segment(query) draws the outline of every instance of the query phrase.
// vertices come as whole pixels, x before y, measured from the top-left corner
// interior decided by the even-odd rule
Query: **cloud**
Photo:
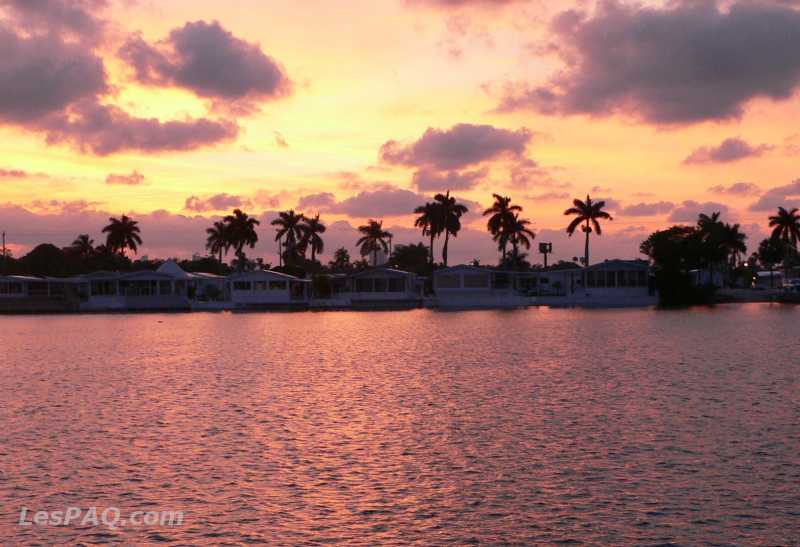
[[[479,183],[486,178],[489,172],[488,168],[484,168],[476,171],[451,171],[443,172],[428,168],[422,168],[414,173],[412,180],[412,184],[421,192],[441,191],[452,190],[464,190],[473,188]]]
[[[731,186],[718,185],[710,187],[708,192],[743,196],[757,195],[761,193],[760,187],[755,184],[747,182],[740,182],[729,185]]]
[[[0,168],[0,178],[15,178],[17,179],[22,178],[26,178],[30,175],[26,171],[17,169],[12,169]]]
[[[107,0],[0,0],[0,5],[8,10],[8,14],[18,28],[23,28],[29,31],[45,31],[51,33],[66,34],[82,40],[94,40],[98,38],[106,25],[104,21],[95,15],[109,5]]]
[[[104,155],[125,151],[157,152],[190,150],[234,139],[240,130],[235,123],[227,120],[193,119],[162,121],[155,118],[136,118],[119,107],[102,103],[102,97],[110,92],[104,62],[85,45],[65,41],[56,34],[38,34],[21,37],[0,22],[0,49],[6,53],[0,59],[0,123],[17,126],[45,134],[47,144],[68,144],[82,152]]]
[[[535,201],[544,201],[567,200],[570,198],[570,194],[565,192],[547,192],[537,195],[527,196],[527,199]]]
[[[710,214],[714,212],[719,212],[725,215],[729,213],[729,207],[725,204],[714,202],[705,202],[701,203],[691,200],[687,200],[676,206],[669,217],[669,220],[675,222],[695,222],[700,213]]]
[[[232,195],[225,193],[220,193],[214,195],[203,197],[202,198],[194,195],[186,198],[184,208],[186,210],[198,212],[221,211],[225,211],[230,209],[249,206],[250,201],[239,196]]]
[[[153,118],[134,117],[114,105],[105,105],[89,101],[74,106],[62,114],[49,119],[43,127],[47,132],[47,144],[68,143],[85,153],[89,152],[102,156],[127,151],[136,151],[156,153],[170,151],[187,151],[232,140],[238,136],[239,128],[236,123],[228,120],[214,120],[206,118],[164,121]]]
[[[119,56],[133,68],[135,80],[143,84],[162,86],[173,86],[189,90],[201,97],[227,103],[225,108],[232,108],[242,113],[253,111],[258,102],[279,98],[291,93],[292,84],[281,65],[274,59],[263,52],[258,44],[246,42],[225,29],[216,21],[211,22],[197,21],[172,30],[166,39],[154,46],[148,43],[139,35],[131,36],[119,50]]]
[[[36,35],[28,37],[21,37],[0,22],[0,50],[4,52],[0,59],[0,121],[20,125],[46,126],[50,115],[56,115],[75,102],[84,99],[93,99],[109,90],[103,61],[80,44],[69,43],[54,35]]]
[[[780,186],[767,190],[757,201],[750,205],[749,211],[775,211],[779,206],[787,208],[800,207],[800,178],[789,184]]]
[[[727,163],[736,161],[750,157],[758,157],[773,147],[766,145],[759,145],[755,146],[748,143],[744,140],[738,137],[725,139],[720,145],[713,147],[700,147],[693,151],[682,163],[689,165],[696,164],[721,163]]]
[[[131,186],[143,184],[145,180],[145,176],[135,170],[129,174],[113,174],[115,173],[108,174],[105,180],[106,184],[111,185],[131,185]]]
[[[686,124],[741,117],[747,101],[759,97],[781,100],[790,98],[800,83],[800,57],[795,54],[800,44],[800,12],[792,8],[740,0],[723,11],[714,1],[683,1],[667,3],[667,7],[649,7],[639,3],[624,3],[617,0],[600,1],[592,16],[580,11],[565,11],[553,20],[551,27],[558,41],[559,52],[564,61],[564,69],[543,86],[510,84],[498,107],[500,111],[532,109],[548,114],[583,114],[605,116],[620,112],[653,124]]]
[[[675,208],[675,204],[667,201],[659,201],[661,202],[645,203],[643,202],[626,206],[619,210],[619,214],[625,216],[653,216],[670,212]]]
[[[488,125],[475,125],[462,123],[445,130],[429,127],[418,140],[405,145],[393,140],[388,141],[381,146],[380,159],[388,164],[449,170],[465,168],[486,161],[504,157],[521,158],[525,152],[533,134],[526,128],[513,131]]]
[[[278,147],[283,148],[287,148],[290,146],[289,145],[285,138],[280,132],[276,131],[273,131],[274,135],[275,143]]]
[[[512,4],[512,3],[524,1],[525,0],[406,0],[407,4],[414,6],[437,8],[455,8],[475,6],[492,7],[500,7]]]
[[[334,194],[329,192],[322,192],[303,196],[298,200],[297,209],[302,210],[311,209],[321,211],[330,211],[330,209],[336,205],[336,198]]]

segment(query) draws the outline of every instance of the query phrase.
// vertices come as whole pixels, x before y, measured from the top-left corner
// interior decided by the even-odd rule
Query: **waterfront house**
[[[542,305],[559,305],[597,307],[654,306],[657,302],[654,280],[648,262],[641,260],[625,260],[613,259],[595,264],[587,268],[549,271],[542,274],[547,276],[549,284],[552,289],[551,294],[540,292],[535,298],[536,303]]]
[[[351,306],[356,309],[393,308],[414,308],[422,305],[423,291],[423,284],[416,274],[410,272],[384,267],[378,267],[349,275],[350,296]]]
[[[518,286],[516,272],[466,265],[461,265],[437,270],[433,274],[433,289],[435,296],[431,303],[437,307],[448,308],[518,307],[527,305],[530,299],[523,295]]]
[[[298,278],[290,275],[274,271],[262,270],[255,271],[234,273],[226,278],[225,293],[233,308],[238,309],[304,309],[308,307],[311,296],[311,280]]]

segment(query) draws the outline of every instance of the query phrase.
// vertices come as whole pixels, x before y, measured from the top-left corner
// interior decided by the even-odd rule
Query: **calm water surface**
[[[548,310],[455,312],[243,314],[105,315],[0,318],[0,543],[12,543],[355,544],[584,543],[629,544],[797,544],[800,540],[800,309],[758,304],[686,311],[624,310]],[[184,510],[182,527],[17,526],[21,506],[45,510],[96,506],[135,510]]]

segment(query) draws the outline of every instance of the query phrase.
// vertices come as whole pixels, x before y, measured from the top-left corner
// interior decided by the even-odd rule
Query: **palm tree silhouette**
[[[522,212],[522,207],[518,205],[511,205],[511,197],[492,194],[495,200],[491,207],[487,209],[483,212],[483,216],[490,216],[487,222],[487,230],[492,234],[494,242],[498,242],[499,249],[502,251],[502,257],[504,261],[507,255],[507,246],[509,239],[506,228],[512,221],[516,212]]]
[[[791,245],[796,249],[800,238],[800,214],[798,214],[798,207],[788,210],[783,207],[778,207],[777,214],[769,217],[769,227],[773,228],[772,237]]]
[[[131,249],[136,254],[138,246],[142,244],[142,240],[140,236],[140,229],[137,221],[133,220],[125,215],[118,219],[113,217],[109,219],[109,224],[102,229],[102,232],[107,234],[106,247],[115,253],[125,254],[125,249]]]
[[[383,230],[381,221],[370,219],[367,224],[358,227],[358,231],[364,235],[357,241],[356,245],[360,247],[360,254],[364,257],[373,254],[373,266],[377,266],[377,253],[379,249],[383,249],[383,251],[388,253],[389,247],[386,240],[393,236],[390,232]]]
[[[302,233],[300,247],[304,255],[306,248],[310,247],[311,251],[311,261],[315,262],[316,254],[324,252],[324,242],[320,235],[326,231],[326,226],[321,223],[319,214],[312,218],[303,217],[303,223],[299,226]]]
[[[212,255],[218,255],[219,262],[222,263],[223,251],[226,255],[231,245],[228,235],[228,225],[220,220],[213,223],[212,227],[206,229],[207,237],[205,248],[206,247]]]
[[[434,200],[438,207],[443,230],[445,234],[445,240],[442,251],[443,264],[446,268],[448,264],[448,253],[449,235],[456,237],[461,228],[460,217],[468,211],[467,207],[458,203],[455,198],[450,196],[449,189],[446,194],[436,194]]]
[[[746,242],[748,236],[740,231],[740,224],[724,224],[720,236],[720,245],[729,259],[729,267],[732,272],[735,269],[740,257],[747,252],[747,247]]]
[[[429,255],[429,264],[433,269],[434,261],[434,239],[440,235],[443,230],[443,226],[441,220],[441,210],[437,202],[427,202],[426,204],[418,207],[414,210],[414,214],[420,215],[415,220],[415,227],[421,228],[423,236],[429,236],[430,240]]]
[[[260,225],[260,221],[255,218],[250,216],[239,209],[235,209],[231,215],[228,215],[222,219],[226,226],[225,231],[230,245],[234,250],[240,270],[245,265],[243,249],[247,246],[253,249],[258,240],[258,236],[255,227]]]
[[[81,234],[76,237],[76,239],[72,242],[71,247],[75,254],[85,260],[87,260],[95,253],[94,242],[88,234]]]
[[[281,251],[281,258],[284,254],[289,258],[294,258],[297,252],[297,247],[303,236],[303,230],[301,226],[304,216],[302,213],[297,214],[292,210],[280,212],[278,218],[272,220],[271,225],[275,226],[277,231],[275,241],[279,241],[285,237],[283,244],[285,252]]]
[[[526,250],[531,248],[531,242],[535,237],[534,232],[527,227],[531,224],[529,220],[519,218],[519,213],[515,213],[507,226],[508,240],[512,245],[512,255],[515,262],[519,260],[519,246],[523,246]]]
[[[588,194],[585,202],[578,199],[573,200],[573,206],[565,211],[564,215],[574,215],[577,217],[571,221],[566,230],[571,238],[579,224],[583,224],[581,229],[585,234],[585,244],[584,267],[589,267],[589,237],[593,230],[598,236],[602,235],[602,231],[601,226],[598,220],[603,219],[613,220],[612,215],[602,210],[605,206],[605,201],[593,202]]]

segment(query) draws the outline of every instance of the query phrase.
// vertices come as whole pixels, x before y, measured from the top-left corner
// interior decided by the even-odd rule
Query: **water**
[[[797,352],[799,308],[768,305],[740,305],[687,311],[530,309],[521,311],[251,314],[100,315],[0,318],[0,543],[105,543],[433,544],[503,543],[712,544],[790,544],[800,542],[800,362]],[[70,507],[185,511],[181,527],[17,526],[20,507],[51,511]]]

